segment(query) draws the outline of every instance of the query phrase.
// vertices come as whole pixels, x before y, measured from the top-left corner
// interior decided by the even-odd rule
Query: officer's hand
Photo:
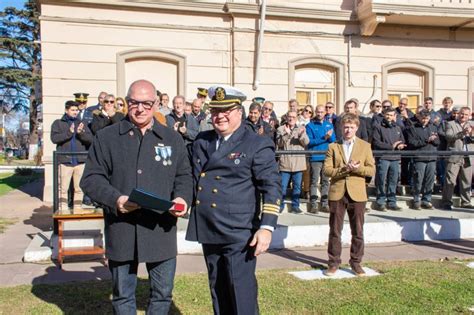
[[[174,205],[173,207],[169,209],[171,214],[176,217],[183,217],[187,212],[187,205],[186,201],[182,198],[180,197],[178,197],[173,200],[172,201],[172,202],[182,204],[184,205],[184,210],[180,211],[178,211],[174,210]]]
[[[136,210],[140,208],[140,206],[135,203],[131,202],[128,201],[128,196],[123,195],[119,197],[116,202],[117,210],[121,213],[125,213],[123,214],[129,213]]]
[[[257,256],[263,253],[268,249],[271,242],[272,236],[272,232],[266,229],[259,229],[254,235],[254,236],[250,244],[248,244],[252,247],[255,247],[254,255]]]

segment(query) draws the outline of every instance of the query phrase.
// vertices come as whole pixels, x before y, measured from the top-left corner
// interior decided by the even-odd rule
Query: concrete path
[[[36,264],[22,262],[23,253],[36,233],[50,230],[52,226],[51,205],[41,201],[43,183],[40,181],[23,186],[21,189],[0,197],[0,217],[16,219],[16,223],[8,227],[6,231],[0,235],[0,286],[14,286],[24,284],[58,283],[110,278],[108,269],[97,261],[81,262],[70,259],[63,266],[62,270],[52,263]],[[474,240],[461,240],[451,242],[439,241],[412,243],[390,243],[367,245],[364,261],[443,259],[447,258],[474,259]],[[279,268],[299,268],[311,266],[325,266],[327,256],[325,247],[316,247],[312,248],[297,248],[274,251],[262,255],[258,261],[258,269]],[[203,258],[200,254],[194,255],[179,255],[177,274],[201,272],[206,272]],[[343,252],[343,262],[347,262],[349,249],[345,248]],[[141,265],[139,271],[140,275],[146,275],[145,267]]]

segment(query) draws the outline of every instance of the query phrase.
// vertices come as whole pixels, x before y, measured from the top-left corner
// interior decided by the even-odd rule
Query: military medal
[[[153,148],[155,148],[155,152],[156,154],[155,159],[157,162],[161,161],[163,148],[163,144],[158,144],[158,145]]]
[[[167,153],[168,153],[165,147],[163,147],[161,151],[163,159],[163,165],[165,166],[169,165],[168,164],[167,158],[168,159]]]
[[[166,151],[166,154],[168,158],[167,164],[170,165],[172,165],[171,157],[172,153],[172,147],[170,146],[166,146],[165,148],[164,146],[164,151]]]

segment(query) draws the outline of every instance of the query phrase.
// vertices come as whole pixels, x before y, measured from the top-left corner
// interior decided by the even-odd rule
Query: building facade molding
[[[325,20],[348,21],[355,21],[358,19],[352,15],[352,11],[342,10],[338,11],[334,10],[325,10],[310,8],[287,7],[267,5],[266,12],[267,17],[301,18],[315,20]],[[260,12],[260,6],[256,4],[228,2],[224,5],[225,11],[234,15],[237,14],[259,16]]]
[[[316,56],[304,56],[289,60],[288,67],[289,72],[288,83],[288,91],[289,99],[295,98],[296,92],[295,81],[295,77],[296,69],[306,65],[308,68],[322,66],[332,68],[336,73],[336,82],[335,87],[336,91],[335,95],[336,99],[335,101],[337,110],[339,110],[338,106],[344,102],[345,98],[345,92],[347,84],[346,73],[346,65],[342,62],[335,59],[324,57],[324,58]]]
[[[408,69],[422,72],[425,76],[425,80],[424,85],[425,96],[430,96],[435,98],[435,86],[434,82],[435,76],[435,68],[425,63],[420,62],[411,60],[398,60],[382,65],[382,98],[387,100],[388,96],[388,78],[389,72],[395,69]]]
[[[154,59],[176,64],[177,66],[177,85],[178,95],[185,95],[187,78],[186,77],[186,56],[170,51],[152,48],[141,48],[139,49],[133,49],[117,53],[116,57],[117,63],[117,95],[126,95],[127,91],[126,82],[126,73],[125,69],[126,63],[134,59]]]
[[[468,85],[467,102],[468,106],[472,109],[470,110],[474,110],[474,66],[473,66],[469,68],[468,69]]]
[[[143,10],[172,10],[182,13],[186,12],[223,14],[224,10],[224,3],[214,2],[188,1],[162,1],[158,2],[154,1],[135,1],[129,0],[127,1],[107,0],[38,0],[42,4],[62,5],[75,6],[80,6],[97,8],[102,7],[108,7],[121,8],[129,10],[132,8],[139,8]]]

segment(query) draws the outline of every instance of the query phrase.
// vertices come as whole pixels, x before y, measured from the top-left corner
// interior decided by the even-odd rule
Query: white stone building
[[[362,109],[371,99],[391,99],[396,102],[400,97],[408,97],[411,108],[421,103],[424,96],[432,96],[437,107],[445,96],[452,97],[455,104],[473,106],[474,98],[474,2],[470,0],[270,0],[189,0],[185,1],[133,0],[41,0],[41,24],[43,68],[44,134],[44,160],[47,165],[45,195],[45,200],[52,200],[52,184],[51,159],[54,146],[49,140],[50,124],[63,113],[64,103],[75,92],[90,92],[89,105],[97,104],[96,97],[102,89],[118,96],[125,96],[128,84],[143,77],[155,83],[159,90],[170,95],[183,94],[189,101],[195,96],[197,88],[218,84],[235,85],[246,93],[249,100],[258,95],[274,101],[277,114],[282,115],[286,110],[288,98],[297,98],[300,102],[315,105],[332,99],[340,110],[345,99],[355,97],[360,101]]]

